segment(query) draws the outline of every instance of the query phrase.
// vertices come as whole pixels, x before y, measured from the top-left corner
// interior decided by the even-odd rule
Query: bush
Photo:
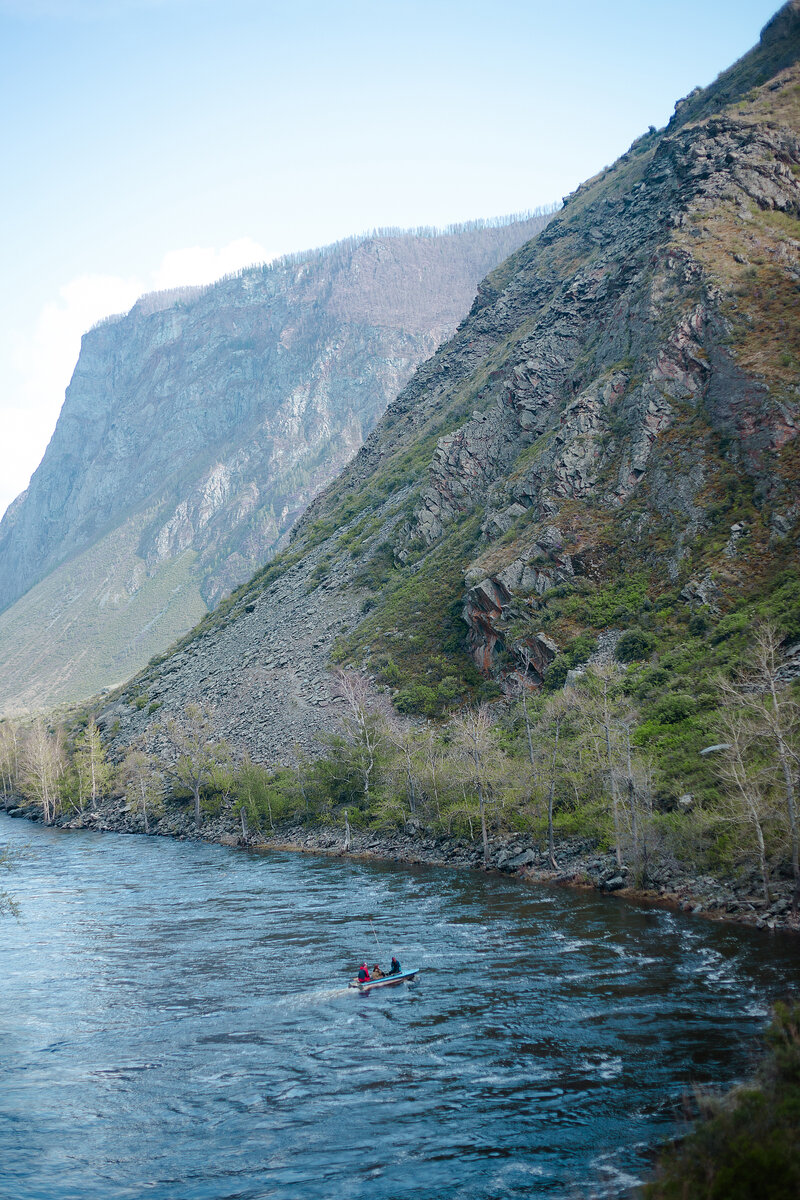
[[[737,1090],[725,1101],[707,1103],[705,1118],[688,1137],[662,1154],[656,1181],[644,1189],[646,1200],[682,1200],[685,1196],[697,1200],[792,1200],[800,1194],[800,1003],[776,1006],[774,1020],[766,1036],[770,1050],[753,1085]]]
[[[589,659],[597,644],[596,640],[590,633],[584,633],[573,639],[553,661],[545,673],[543,681],[543,691],[550,692],[560,689],[564,685],[569,671],[584,663]]]
[[[677,693],[673,695],[668,695],[657,704],[654,711],[657,721],[663,724],[676,724],[694,715],[697,709],[697,702],[694,697],[683,693]]]
[[[564,686],[567,678],[568,672],[572,669],[564,655],[559,655],[550,665],[545,673],[542,686],[545,692],[552,692],[558,690]]]
[[[400,690],[394,698],[394,704],[398,711],[406,715],[416,714],[428,716],[435,716],[438,708],[436,693],[432,687],[422,684],[411,684]]]
[[[655,648],[656,644],[656,638],[654,634],[642,629],[631,629],[623,633],[616,645],[615,656],[620,663],[628,663],[640,661],[650,656]]]

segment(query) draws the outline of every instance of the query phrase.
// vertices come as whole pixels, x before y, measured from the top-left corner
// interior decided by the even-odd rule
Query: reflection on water
[[[259,856],[198,844],[80,832],[61,834],[0,817],[0,841],[30,842],[36,851],[13,878],[24,919],[2,925],[0,1195],[18,1200],[327,1200],[354,1197],[476,1198],[618,1196],[636,1180],[654,1143],[677,1128],[682,1092],[692,1084],[727,1084],[747,1070],[751,1043],[773,998],[800,984],[798,942],[580,893],[523,887],[503,878],[280,854]],[[345,986],[361,959],[388,961],[391,953],[422,970],[418,982],[361,996]]]

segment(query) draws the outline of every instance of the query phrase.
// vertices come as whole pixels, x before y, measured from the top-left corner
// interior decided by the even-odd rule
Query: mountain
[[[713,722],[712,674],[732,648],[745,646],[753,620],[768,615],[800,642],[800,585],[798,579],[800,408],[800,0],[791,0],[764,29],[759,45],[710,86],[679,102],[667,129],[645,133],[617,162],[580,187],[546,228],[487,276],[456,334],[419,368],[343,472],[309,507],[285,551],[130,684],[102,713],[107,735],[120,748],[151,722],[200,698],[213,709],[219,733],[263,762],[291,762],[298,746],[313,752],[317,735],[336,726],[332,663],[361,668],[405,712],[433,716],[466,699],[513,689],[528,659],[528,680],[552,687],[587,660],[608,659],[626,636],[627,656],[643,660],[634,684],[646,718],[638,733],[658,754],[665,788],[689,791]]]
[[[0,711],[81,698],[128,678],[272,556],[313,496],[341,470],[414,370],[453,330],[468,308],[481,277],[547,223],[547,215],[455,226],[450,231],[386,231],[254,268],[208,287],[145,295],[126,315],[108,319],[86,334],[55,432],[27,491],[11,505],[0,526],[0,688]]]

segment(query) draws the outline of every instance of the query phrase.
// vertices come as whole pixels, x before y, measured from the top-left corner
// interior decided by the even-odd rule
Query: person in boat
[[[372,968],[371,977],[373,979],[383,978],[385,974],[377,962]]]
[[[393,956],[391,960],[391,965],[389,974],[392,975],[397,974],[401,972],[401,967],[399,962],[396,957]]]
[[[370,974],[366,963],[365,961],[359,969],[357,978],[359,983],[364,983],[370,981]]]

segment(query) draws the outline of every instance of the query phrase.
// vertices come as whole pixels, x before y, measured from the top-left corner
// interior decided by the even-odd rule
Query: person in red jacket
[[[370,974],[366,962],[363,962],[358,972],[358,982],[362,983],[370,981]]]

